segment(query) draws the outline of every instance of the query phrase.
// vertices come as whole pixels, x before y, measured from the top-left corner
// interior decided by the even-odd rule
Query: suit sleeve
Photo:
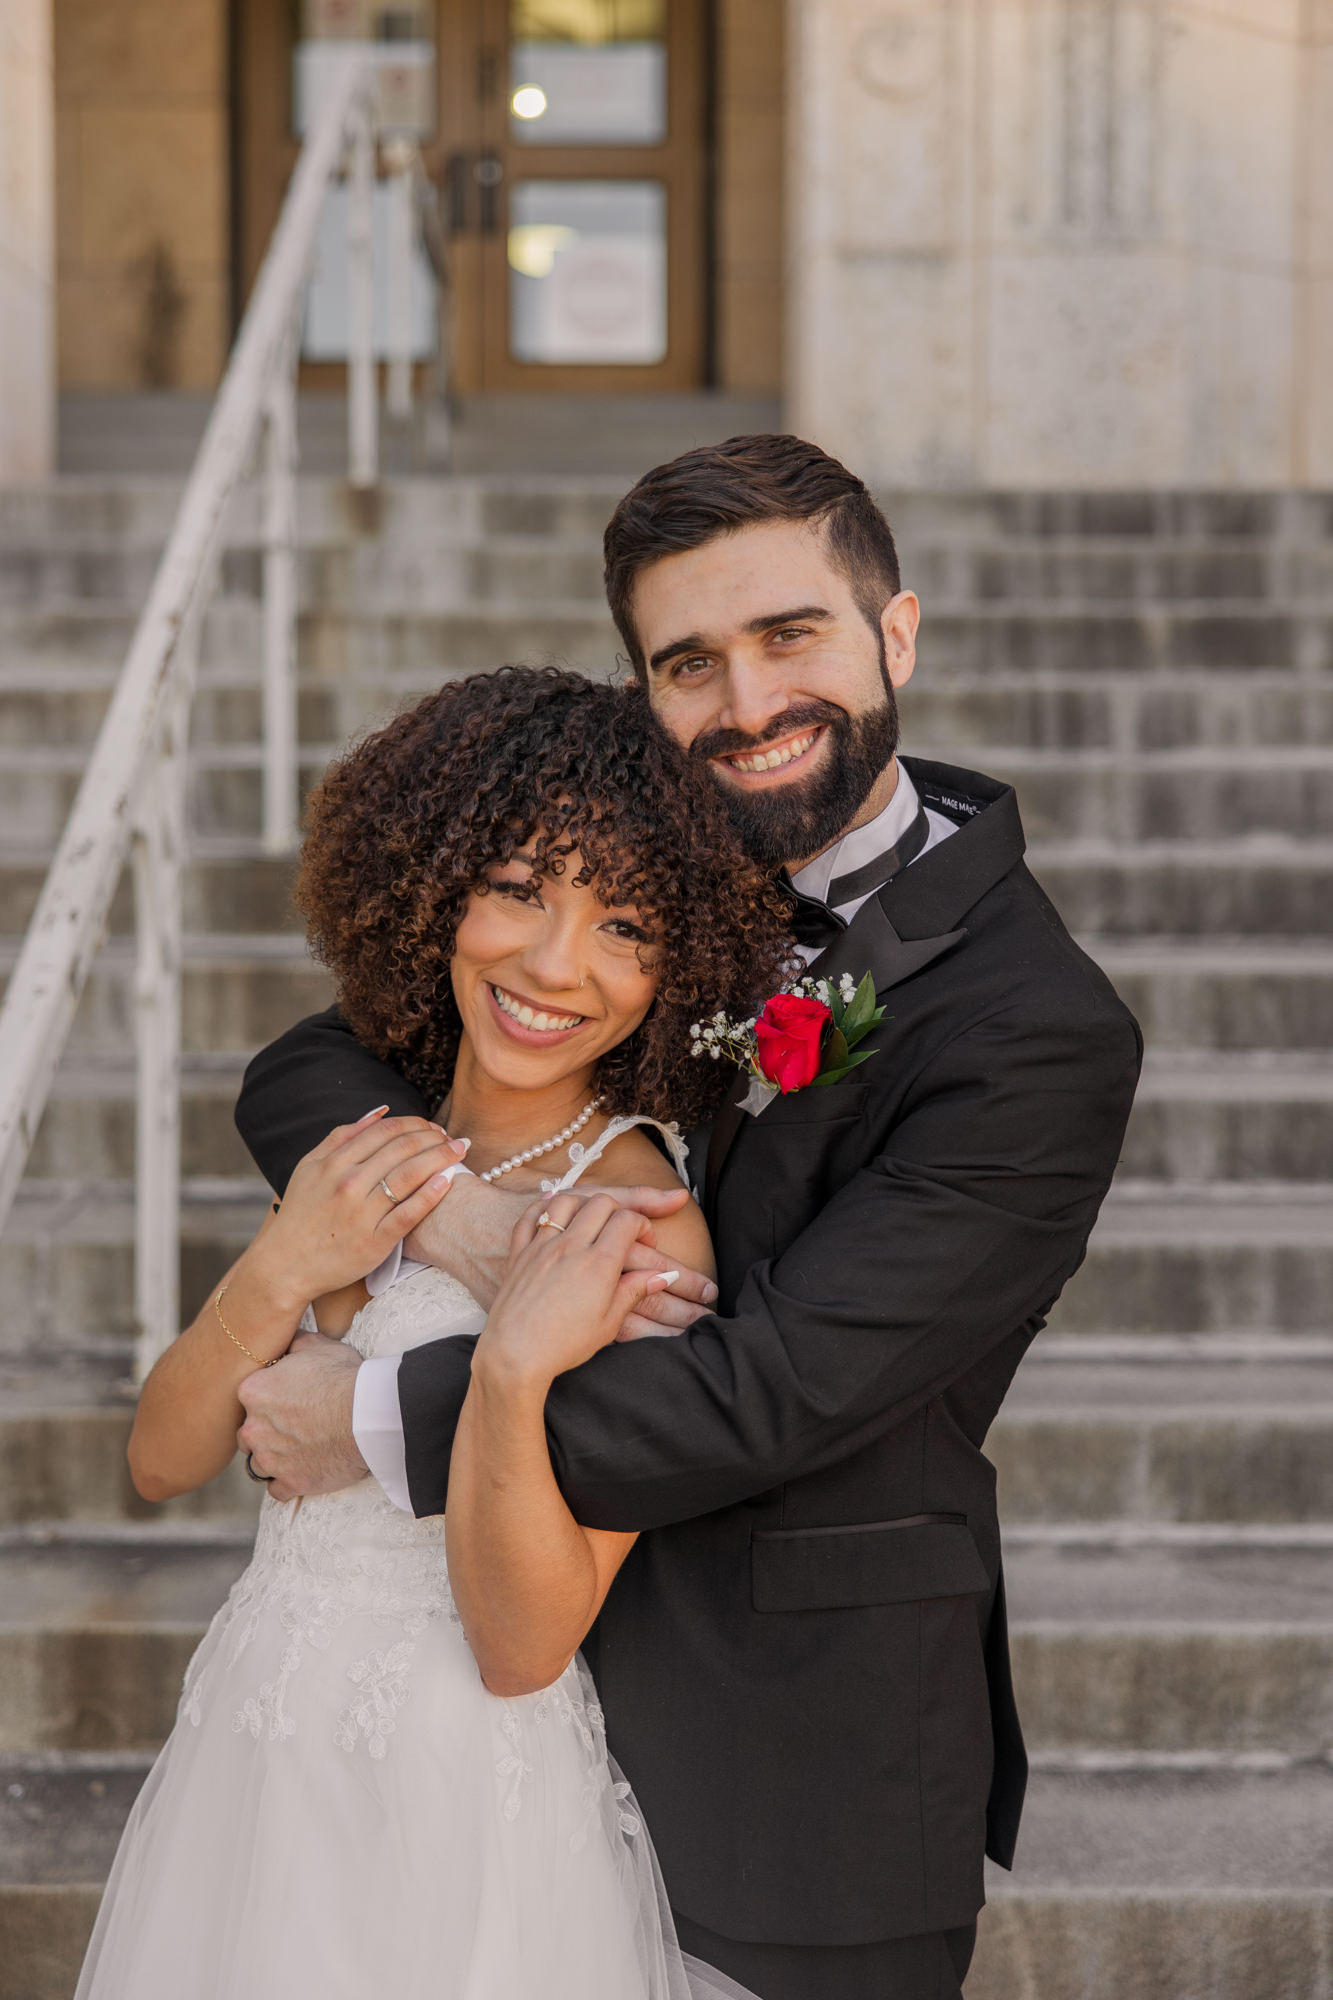
[[[281,1196],[296,1164],[337,1125],[351,1122],[385,1102],[393,1115],[430,1115],[422,1095],[396,1070],[362,1047],[336,1007],[302,1021],[256,1055],[247,1067],[235,1112],[236,1125],[256,1164],[275,1191]]]
[[[1079,1263],[1114,1169],[1138,1074],[1139,1038],[1127,1014],[1036,1025],[1028,1015],[982,1021],[930,1065],[879,1152],[844,1186],[780,1258],[751,1267],[730,1317],[706,1316],[683,1335],[612,1346],[554,1384],[548,1402],[548,1435],[557,1476],[576,1518],[591,1527],[643,1530],[724,1507],[845,1457],[931,1401],[1025,1323],[1047,1311]],[[405,1355],[399,1375],[409,1482],[418,1515],[444,1508],[450,1440],[467,1386],[471,1342],[434,1342]]]

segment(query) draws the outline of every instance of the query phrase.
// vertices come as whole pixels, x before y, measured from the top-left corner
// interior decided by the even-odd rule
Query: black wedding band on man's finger
[[[248,1476],[257,1483],[272,1483],[277,1475],[262,1475],[255,1470],[253,1463],[253,1451],[247,1451],[245,1455],[245,1465]]]

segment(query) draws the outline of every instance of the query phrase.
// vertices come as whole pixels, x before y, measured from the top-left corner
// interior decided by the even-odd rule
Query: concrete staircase
[[[908,497],[891,504],[908,570],[928,609],[919,670],[903,706],[908,747],[1011,776],[1019,786],[1036,870],[1141,1017],[1151,1054],[1119,1181],[1082,1271],[1023,1369],[995,1433],[1019,1684],[1035,1771],[1015,1875],[996,1878],[968,1991],[973,2000],[1333,2000],[1333,528],[1333,504],[1319,496]],[[242,1476],[166,1510],[137,1503],[126,1478],[130,1185],[129,942],[119,906],[0,1254],[0,1963],[9,2000],[60,2000],[69,1993],[119,1825],[172,1716],[185,1658],[245,1554],[254,1495]],[[586,476],[404,481],[387,487],[378,533],[359,534],[331,481],[302,489],[302,734],[310,774],[343,737],[448,673],[538,657],[609,671],[616,643],[600,599],[597,535],[622,482]],[[252,514],[240,507],[206,639],[196,719],[186,990],[184,1303],[193,1310],[264,1199],[231,1127],[230,1104],[247,1051],[326,997],[286,912],[291,870],[258,854],[257,565]],[[168,523],[177,487],[165,480],[87,477],[0,498],[0,946],[10,964]]]

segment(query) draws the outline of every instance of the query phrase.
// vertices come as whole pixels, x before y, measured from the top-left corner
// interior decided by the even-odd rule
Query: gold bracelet
[[[229,1281],[223,1284],[215,1296],[214,1303],[215,1314],[222,1329],[229,1339],[244,1355],[258,1366],[263,1367],[273,1366],[282,1356],[274,1357],[269,1360],[261,1360],[240,1342],[227,1324],[221,1309],[221,1300],[229,1286]]]

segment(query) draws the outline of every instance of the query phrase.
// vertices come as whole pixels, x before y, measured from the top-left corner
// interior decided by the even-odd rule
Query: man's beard
[[[830,740],[811,778],[760,792],[747,792],[723,778],[715,780],[747,854],[764,866],[800,862],[821,852],[839,838],[857,814],[898,748],[899,722],[894,690],[884,671],[884,704],[855,716],[832,704],[812,697],[790,705],[761,736],[752,737],[733,730],[713,730],[691,744],[691,755],[705,760],[757,751],[773,741],[822,724]]]

